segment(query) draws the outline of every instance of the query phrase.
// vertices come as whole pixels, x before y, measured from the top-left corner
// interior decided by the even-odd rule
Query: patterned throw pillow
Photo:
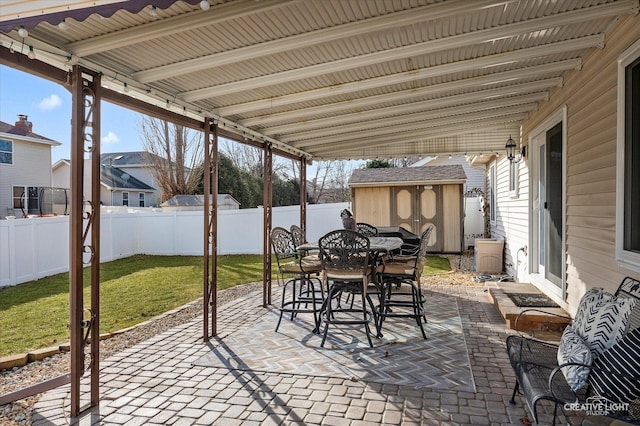
[[[574,331],[583,328],[583,324],[587,317],[588,313],[594,306],[603,301],[608,301],[614,297],[611,293],[604,291],[604,289],[600,287],[596,287],[589,290],[584,294],[580,300],[573,323]]]
[[[626,332],[630,317],[631,312],[637,299],[622,297],[612,297],[607,300],[606,297],[598,302],[585,308],[585,317],[577,324],[574,323],[573,327],[576,333],[582,337],[591,350],[594,360],[602,353],[619,341]]]
[[[614,402],[628,403],[640,398],[640,381],[631,379],[640,377],[640,328],[636,328],[625,336],[621,341],[599,356],[593,363],[593,368],[591,372],[590,382],[597,394],[605,397]],[[632,377],[621,377],[609,372],[622,373]]]
[[[591,350],[580,336],[569,326],[564,330],[557,352],[557,360],[559,365],[570,363],[578,363],[590,366],[592,361],[592,357]],[[569,386],[572,390],[576,391],[583,387],[588,379],[590,368],[581,366],[566,366],[561,369]]]

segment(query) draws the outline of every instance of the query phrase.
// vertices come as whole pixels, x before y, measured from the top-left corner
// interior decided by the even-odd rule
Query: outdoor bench
[[[533,416],[534,421],[538,423],[537,403],[544,400],[554,402],[553,421],[554,426],[559,406],[562,411],[586,411],[587,415],[594,414],[617,418],[640,425],[640,299],[640,281],[626,276],[613,295],[598,288],[587,291],[581,300],[574,321],[565,329],[559,344],[553,343],[520,333],[508,336],[506,342],[508,356],[516,377],[516,382],[510,403],[515,404],[515,394],[521,391],[526,405]],[[515,329],[518,330],[518,320],[532,312],[545,313],[551,316],[563,316],[537,309],[527,309],[516,318]]]

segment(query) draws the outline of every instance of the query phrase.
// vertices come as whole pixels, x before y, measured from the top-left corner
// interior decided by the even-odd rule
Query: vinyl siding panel
[[[541,103],[539,109],[523,124],[523,141],[528,141],[529,134],[547,118],[565,105],[567,109],[566,244],[566,255],[567,309],[574,314],[579,299],[587,289],[598,286],[613,289],[625,275],[640,276],[618,266],[614,258],[615,235],[616,126],[617,68],[617,57],[640,37],[640,16],[626,16],[608,33],[604,49],[595,49],[586,57],[581,70],[568,73],[563,86],[553,91],[548,101]],[[503,226],[513,226],[512,217]]]
[[[14,139],[13,147],[14,151],[13,165],[0,165],[0,218],[4,218],[7,214],[8,208],[12,207],[12,190],[13,186],[41,186],[46,187],[51,186],[51,147],[48,145],[22,141]]]
[[[523,261],[522,253],[517,260],[518,251],[528,244],[529,220],[529,208],[528,169],[527,162],[523,160],[519,163],[518,192],[517,196],[512,196],[509,190],[510,164],[504,155],[497,160],[497,200],[496,223],[491,226],[491,238],[504,238],[505,242],[504,251],[504,269],[506,274],[521,278],[524,271],[524,263],[518,265],[518,260]]]
[[[464,156],[454,156],[450,159],[444,155],[429,161],[425,166],[459,165],[463,166],[464,171],[467,177],[463,190],[463,192],[469,191],[475,188],[478,188],[484,192],[486,187],[485,184],[484,170],[480,168],[470,166]]]

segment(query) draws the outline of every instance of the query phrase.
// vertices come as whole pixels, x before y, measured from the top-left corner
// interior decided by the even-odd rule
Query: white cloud
[[[37,107],[41,110],[45,111],[52,110],[62,105],[62,101],[58,95],[52,94],[52,95],[48,97],[41,100],[37,105]]]
[[[107,135],[102,138],[102,142],[106,145],[115,144],[119,143],[120,139],[116,134],[111,131],[109,131]]]

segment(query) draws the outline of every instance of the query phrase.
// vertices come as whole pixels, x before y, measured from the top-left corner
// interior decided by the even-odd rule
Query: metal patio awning
[[[638,12],[638,0],[580,0],[544,2],[537,0],[392,0],[343,1],[316,0],[209,0],[201,6],[201,0],[169,0],[95,1],[78,0],[63,2],[10,1],[0,8],[1,64],[19,67],[32,48],[34,57],[65,71],[76,63],[102,74],[102,84],[112,90],[190,118],[214,117],[223,131],[261,143],[268,140],[279,150],[310,159],[386,158],[416,155],[502,152],[509,135],[517,139],[521,122],[562,83],[564,74],[580,68],[583,57],[606,42],[607,31],[620,15]]]

